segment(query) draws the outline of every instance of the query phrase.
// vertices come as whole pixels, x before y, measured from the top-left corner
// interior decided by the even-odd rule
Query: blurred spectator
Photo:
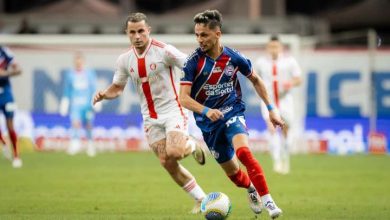
[[[33,27],[31,25],[26,17],[24,18],[23,18],[20,24],[20,26],[17,32],[19,34],[36,34],[37,32],[37,30]]]

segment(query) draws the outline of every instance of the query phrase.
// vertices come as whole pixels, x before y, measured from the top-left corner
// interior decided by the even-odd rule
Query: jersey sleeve
[[[183,69],[182,67],[182,72],[181,85],[192,85],[193,82],[195,77],[196,71],[196,67],[194,59],[188,59],[184,64]]]
[[[237,51],[236,50],[237,63],[238,69],[244,76],[249,77],[252,75],[253,71],[252,65],[250,60],[248,59]]]
[[[171,45],[167,45],[164,49],[165,49],[165,52],[164,57],[165,61],[168,65],[175,66],[181,69],[182,69],[187,58],[187,55]]]
[[[129,76],[125,66],[125,57],[126,56],[123,55],[119,56],[116,62],[116,69],[114,74],[113,81],[114,84],[124,86],[128,82],[128,78]]]
[[[4,58],[7,64],[8,65],[14,62],[14,57],[13,53],[8,49],[10,48],[5,47],[1,47],[2,53],[3,51]]]
[[[292,57],[290,58],[291,66],[291,73],[293,77],[300,77],[302,75],[302,71],[297,61]]]

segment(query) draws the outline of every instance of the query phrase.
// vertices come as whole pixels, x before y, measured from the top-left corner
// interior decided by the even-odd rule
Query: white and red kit
[[[262,57],[257,60],[254,66],[254,68],[264,81],[265,83],[268,94],[272,99],[274,104],[277,108],[285,121],[290,124],[293,122],[294,112],[294,108],[293,97],[290,89],[285,89],[286,84],[291,81],[292,78],[301,76],[301,70],[297,62],[293,57],[282,54],[281,53],[275,61],[269,56]],[[263,118],[268,119],[268,111],[264,103],[262,103],[262,112]]]
[[[149,144],[153,144],[155,142],[165,138],[168,131],[175,130],[182,131],[187,133],[187,111],[181,105],[178,99],[180,83],[180,78],[175,71],[175,67],[182,68],[186,60],[187,55],[181,52],[173,46],[158,41],[150,38],[149,43],[143,54],[138,54],[134,46],[127,52],[120,55],[117,60],[117,68],[114,76],[113,83],[119,85],[125,85],[130,77],[139,96],[144,123],[144,128]]]

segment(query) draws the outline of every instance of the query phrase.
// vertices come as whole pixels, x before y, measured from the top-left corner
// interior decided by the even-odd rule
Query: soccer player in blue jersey
[[[95,156],[96,152],[95,148],[92,142],[92,125],[94,117],[94,110],[92,104],[92,100],[96,87],[96,74],[94,70],[85,67],[85,59],[82,53],[78,52],[75,56],[74,61],[75,68],[67,71],[65,77],[63,97],[60,106],[60,114],[64,116],[68,114],[68,109],[70,117],[72,129],[71,130],[71,142],[67,152],[72,155],[78,153],[81,149],[81,135],[83,127],[85,127],[86,135],[88,140],[87,151],[87,155],[92,157]]]
[[[239,187],[247,189],[251,208],[257,214],[261,213],[262,207],[265,207],[271,217],[275,218],[281,215],[282,211],[278,208],[270,195],[262,168],[249,149],[248,145],[248,135],[244,117],[245,105],[241,98],[242,94],[237,76],[239,72],[251,81],[257,93],[268,107],[270,120],[274,126],[283,126],[284,123],[273,109],[263,81],[253,70],[250,61],[237,51],[225,46],[220,43],[222,20],[222,15],[216,10],[207,10],[194,16],[196,39],[200,45],[189,57],[183,69],[184,75],[181,80],[180,101],[184,107],[194,112],[196,123],[203,133],[203,137],[210,151],[230,179]],[[246,167],[247,173],[241,171],[238,160]]]
[[[22,161],[19,156],[17,141],[18,140],[17,135],[15,131],[13,122],[14,112],[16,108],[14,101],[11,84],[9,78],[13,76],[20,75],[22,71],[19,65],[15,60],[14,57],[8,48],[0,46],[0,108],[4,115],[5,115],[7,128],[13,149],[13,155],[12,166],[15,168],[20,168],[22,165]],[[3,150],[7,149],[5,143],[0,130],[0,141],[4,146]]]

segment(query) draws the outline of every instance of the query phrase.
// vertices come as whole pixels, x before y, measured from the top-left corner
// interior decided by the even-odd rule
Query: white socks
[[[195,179],[192,179],[182,187],[193,199],[197,201],[201,201],[202,199],[206,197],[206,195],[202,189],[197,183]]]

